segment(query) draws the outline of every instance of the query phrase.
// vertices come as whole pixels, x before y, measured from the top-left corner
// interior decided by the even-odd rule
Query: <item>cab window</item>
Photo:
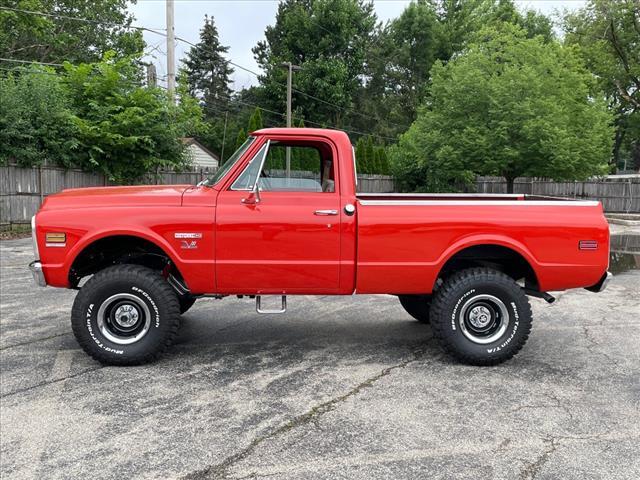
[[[291,144],[280,142],[271,142],[260,178],[259,184],[261,191],[288,191],[330,193],[335,192],[334,166],[330,148],[324,144]],[[287,155],[289,155],[289,169],[287,172]]]

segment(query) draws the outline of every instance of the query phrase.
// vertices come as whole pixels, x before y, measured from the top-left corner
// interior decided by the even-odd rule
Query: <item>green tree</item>
[[[364,73],[367,79],[366,84],[358,91],[355,101],[358,111],[365,115],[351,115],[348,123],[357,129],[372,131],[381,135],[392,137],[404,131],[415,118],[417,106],[424,101],[430,70],[436,58],[438,47],[436,39],[437,29],[437,18],[433,5],[426,0],[420,0],[409,4],[399,17],[376,29],[367,51]]]
[[[236,151],[247,139],[247,134],[243,128],[240,128],[236,137],[235,147]]]
[[[200,32],[200,41],[188,51],[187,58],[183,60],[184,66],[184,71],[189,87],[190,94],[200,99],[204,104],[204,110],[208,119],[220,119],[219,110],[227,107],[231,93],[231,81],[230,77],[234,70],[225,56],[230,48],[221,45],[213,17],[205,16],[205,23]]]
[[[483,30],[465,52],[446,64],[436,63],[433,70],[430,100],[420,112],[416,121],[400,140],[399,145],[390,149],[393,170],[403,188],[441,191],[449,189],[457,183],[470,181],[476,173],[504,176],[511,193],[515,177],[524,175],[549,177],[556,179],[578,179],[606,172],[612,138],[611,116],[602,97],[594,88],[592,76],[586,71],[574,49],[563,47],[558,42],[545,42],[542,37],[526,38],[526,32],[504,23],[500,29],[492,28]]]
[[[158,88],[146,88],[137,86],[135,80],[139,72],[136,59],[113,59],[113,54],[108,54],[102,62],[94,64],[83,64],[73,65],[65,63],[65,83],[69,91],[74,123],[79,132],[80,167],[101,172],[117,182],[129,182],[160,166],[181,167],[187,162],[181,137],[195,135],[201,116],[201,111],[194,101],[184,97],[179,106],[173,105],[165,91]]]
[[[632,163],[636,163],[636,168],[640,168],[640,6],[637,0],[619,0],[615,2],[608,0],[590,0],[584,8],[566,15],[564,23],[566,44],[578,45],[588,67],[596,76],[616,116],[616,133],[613,151],[613,162],[620,168],[628,168]]]
[[[377,173],[377,167],[376,162],[374,141],[372,136],[367,136],[364,149],[367,169],[366,173]]]
[[[261,112],[260,108],[255,108],[255,109],[249,120],[248,125],[248,132],[253,132],[259,130],[263,128],[263,124]]]
[[[439,29],[438,36],[439,51],[438,58],[445,61],[464,49],[466,45],[480,30],[489,26],[497,27],[502,23],[508,23],[519,26],[525,30],[527,37],[542,36],[546,42],[554,38],[552,21],[541,14],[528,10],[524,15],[519,12],[512,0],[431,0],[437,12]]]
[[[366,143],[364,137],[359,137],[356,143],[355,149],[356,161],[356,169],[358,173],[367,173],[366,156],[365,149]]]
[[[348,123],[358,130],[366,131],[392,138],[405,131],[416,118],[418,106],[427,99],[430,71],[436,59],[446,62],[454,55],[464,50],[469,39],[486,25],[498,25],[505,22],[521,26],[526,30],[528,38],[540,35],[548,42],[554,38],[551,20],[547,17],[532,11],[518,12],[512,0],[418,0],[409,4],[400,16],[377,28],[367,50],[364,74],[367,80],[356,96],[356,110],[366,115],[351,115]]]
[[[6,10],[0,10],[0,48],[1,56],[24,60],[57,63],[68,61],[72,63],[99,61],[107,51],[114,51],[119,56],[139,55],[145,47],[141,31],[129,29],[134,18],[127,10],[129,2],[125,0],[93,0],[89,2],[85,0],[17,0],[10,3],[13,8],[35,12],[53,13],[59,16],[45,16],[29,13]],[[86,19],[89,21],[78,21],[70,17]],[[13,64],[0,62],[0,64],[15,66]]]
[[[40,67],[21,68],[5,77],[0,77],[0,163],[16,163],[22,166],[38,165],[47,162],[69,167],[75,163],[78,153],[78,132],[72,120],[73,114],[70,108],[71,102],[67,91],[59,76],[55,75],[54,70]]]
[[[376,20],[371,3],[363,0],[284,0],[279,4],[275,25],[266,28],[264,41],[260,41],[253,50],[256,60],[265,73],[259,78],[263,89],[265,105],[269,105],[272,110],[281,111],[285,110],[287,71],[280,66],[284,62],[291,62],[303,68],[295,74],[295,88],[321,100],[295,93],[295,108],[305,117],[319,123],[326,122],[335,126],[342,125],[344,109],[352,107],[353,96],[360,87],[367,45]],[[335,107],[324,102],[329,102],[339,107]]]

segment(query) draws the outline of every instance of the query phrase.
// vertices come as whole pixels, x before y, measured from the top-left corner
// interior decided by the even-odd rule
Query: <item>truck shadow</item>
[[[212,318],[211,312],[195,309],[184,316],[180,333],[173,347],[167,352],[166,357],[177,356],[184,360],[198,362],[214,362],[224,358],[226,363],[234,358],[245,363],[250,356],[259,362],[268,364],[279,358],[286,363],[300,361],[308,357],[330,355],[333,360],[347,360],[363,356],[399,357],[418,348],[424,350],[426,356],[437,356],[441,350],[434,344],[431,328],[412,319],[400,308],[394,307],[392,312],[386,310],[376,315],[366,315],[354,308],[352,312],[341,311],[339,316],[318,315],[314,316],[293,312],[280,316],[264,316],[251,313],[225,315],[223,321]]]

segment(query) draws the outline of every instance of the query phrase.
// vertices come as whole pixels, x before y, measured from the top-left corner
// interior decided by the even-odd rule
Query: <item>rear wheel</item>
[[[74,302],[71,319],[73,332],[80,345],[88,354],[101,363],[112,365],[133,365],[145,363],[154,360],[169,347],[177,334],[180,322],[178,297],[175,292],[159,273],[146,267],[135,265],[117,265],[105,269],[95,274],[81,289]]]
[[[431,323],[435,337],[446,352],[463,362],[474,365],[494,365],[508,360],[521,350],[529,336],[532,323],[532,312],[527,298],[520,286],[510,277],[501,272],[486,268],[473,268],[458,272],[448,278],[434,295],[431,307]]]
[[[398,297],[402,306],[408,314],[421,323],[429,323],[429,315],[431,300],[431,295],[399,295]]]

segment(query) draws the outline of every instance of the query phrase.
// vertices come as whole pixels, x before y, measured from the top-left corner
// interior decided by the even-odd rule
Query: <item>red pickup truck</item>
[[[31,222],[36,260],[30,266],[37,285],[79,289],[71,313],[72,330],[84,351],[102,363],[120,365],[137,364],[153,360],[168,348],[178,331],[181,316],[199,297],[237,295],[255,297],[258,313],[284,313],[287,295],[389,294],[397,296],[404,309],[420,322],[430,323],[435,337],[446,351],[465,363],[490,366],[509,359],[522,348],[531,330],[532,315],[527,295],[554,300],[547,292],[581,287],[600,292],[608,281],[609,231],[600,203],[518,195],[432,194],[357,194],[354,152],[346,133],[322,129],[278,128],[255,131],[213,177],[194,185],[87,188],[67,190],[48,197]],[[277,310],[266,310],[260,300],[267,295],[280,296]]]

